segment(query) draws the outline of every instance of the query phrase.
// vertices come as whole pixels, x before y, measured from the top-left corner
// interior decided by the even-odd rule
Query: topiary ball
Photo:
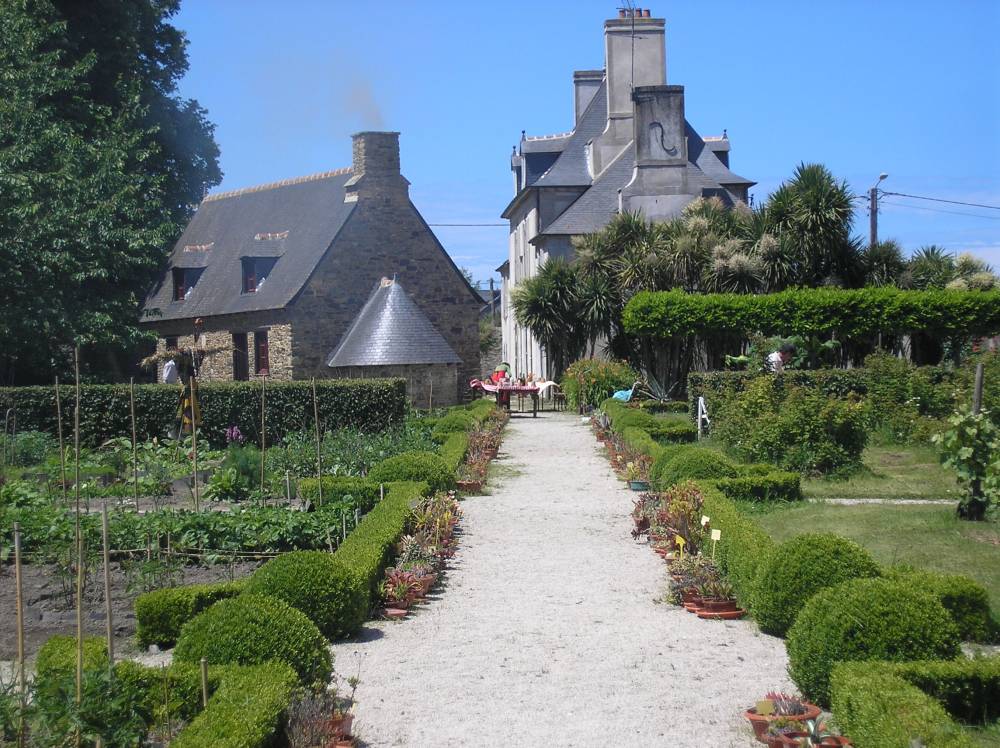
[[[305,614],[274,597],[256,594],[245,594],[238,597],[217,602],[183,626],[174,654],[176,662],[198,663],[203,656],[211,664],[229,664],[252,665],[277,660],[284,662],[294,669],[303,683],[310,684],[326,683],[331,673],[332,665],[326,639]]]
[[[656,490],[662,491],[684,480],[694,480],[735,477],[738,471],[732,462],[716,451],[700,447],[688,447],[667,451],[654,461],[650,474],[651,485]]]
[[[822,706],[828,706],[830,699],[830,674],[836,662],[869,661],[943,660],[955,658],[960,652],[960,637],[951,616],[933,596],[909,585],[880,578],[851,580],[819,592],[806,603],[789,630],[786,643],[790,676],[804,695]]]
[[[273,558],[256,571],[247,582],[246,593],[269,595],[284,601],[307,616],[326,637],[331,640],[351,635],[359,629],[367,614],[366,586],[352,569],[338,560],[333,554],[321,551],[292,551]]]
[[[442,457],[434,453],[421,451],[409,451],[389,458],[377,464],[367,475],[370,480],[381,483],[400,481],[426,481],[433,491],[442,491],[454,487],[454,474]]]
[[[759,571],[752,608],[753,616],[764,632],[780,636],[784,635],[808,600],[819,591],[854,578],[879,576],[879,567],[866,549],[851,540],[829,533],[810,533],[795,537],[779,545]]]

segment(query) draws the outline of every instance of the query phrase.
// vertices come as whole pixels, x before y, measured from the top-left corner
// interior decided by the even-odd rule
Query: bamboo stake
[[[27,703],[24,642],[24,612],[23,607],[21,545],[20,524],[16,521],[13,525],[14,541],[15,565],[16,620],[17,632],[17,675],[20,707],[18,721],[18,746],[24,746],[24,714]]]
[[[75,376],[74,446],[75,450],[74,460],[75,490],[75,530],[77,557],[76,633],[77,637],[75,696],[75,702],[78,708],[82,700],[83,654],[83,621],[82,612],[83,572],[83,542],[81,528],[80,485],[80,421],[81,393],[79,369],[79,345],[74,352]],[[80,731],[78,727],[75,736],[77,746],[81,741]]]
[[[265,393],[266,374],[261,373],[261,468],[260,487],[263,496],[265,486],[266,441],[265,426],[266,426]]]
[[[286,501],[290,504],[291,502],[291,494],[290,473],[287,469],[285,472],[285,479]]]
[[[321,444],[320,427],[318,409],[318,401],[316,387],[315,376],[312,379],[312,396],[313,402],[317,468],[318,496],[318,501],[317,506],[321,508],[323,501],[322,472]]]
[[[347,526],[346,513],[343,511],[341,511],[342,527],[342,540],[346,540],[347,530]]]
[[[429,387],[429,391],[428,410],[431,411],[433,410],[433,378],[430,378]]]
[[[207,707],[209,697],[208,690],[208,674],[207,659],[203,656],[200,660],[201,687],[202,693],[202,703],[203,709]]]
[[[172,734],[169,703],[169,687],[167,666],[162,664],[163,680],[164,707],[167,735]]]
[[[109,675],[113,678],[115,658],[114,654],[113,623],[110,570],[109,539],[109,521],[107,503],[105,502],[102,508],[102,543],[105,596],[106,632],[109,666]]]
[[[134,388],[134,377],[130,379],[129,395],[130,393],[130,407],[133,461],[133,474],[134,494],[136,510],[138,512],[140,508],[139,499],[138,476],[137,437]]]
[[[196,421],[194,376],[189,377],[192,438],[193,482],[192,487],[195,513],[199,511],[198,461],[197,446],[197,425]]]
[[[62,491],[63,506],[68,505],[66,478],[66,472],[65,449],[63,433],[61,409],[61,402],[58,376],[55,379],[55,392],[57,415],[57,431],[59,443]]]

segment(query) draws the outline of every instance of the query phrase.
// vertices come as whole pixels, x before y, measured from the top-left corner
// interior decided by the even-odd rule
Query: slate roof
[[[436,364],[461,363],[461,360],[423,312],[396,281],[384,279],[374,291],[336,348],[329,356],[327,364],[330,368],[412,364]]]
[[[588,142],[594,139],[604,131],[607,118],[607,97],[605,80],[600,86],[578,122],[576,127],[563,147],[561,154],[554,164],[532,185],[540,187],[573,186],[589,186],[592,180],[588,167],[585,149]]]
[[[282,308],[291,302],[304,285],[350,215],[356,204],[344,202],[344,185],[351,176],[349,168],[242,190],[211,195],[202,202],[175,246],[170,261],[170,267],[205,268],[186,300],[173,302],[172,274],[169,270],[145,300],[144,311],[159,310],[160,314],[145,317],[145,321],[184,319]],[[242,294],[242,257],[277,257],[275,265],[256,293]]]

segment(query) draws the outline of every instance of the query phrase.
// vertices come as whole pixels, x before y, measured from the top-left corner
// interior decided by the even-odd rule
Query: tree
[[[526,280],[515,289],[512,298],[512,304],[518,323],[529,329],[547,353],[552,366],[551,378],[559,377],[571,361],[581,355],[594,332],[584,324],[580,306],[579,279],[576,270],[563,260],[558,258],[548,260],[536,275]]]
[[[879,242],[863,250],[862,254],[865,276],[865,284],[869,286],[889,286],[898,285],[906,268],[906,263],[901,246],[894,240]]]
[[[920,248],[912,255],[900,283],[905,287],[919,290],[938,289],[943,288],[955,278],[955,260],[952,254],[934,244]]]
[[[120,2],[77,3],[42,0],[0,0],[0,294],[6,306],[0,321],[0,381],[7,383],[45,382],[68,368],[74,344],[90,345],[89,369],[95,376],[107,377],[110,365],[95,352],[136,344],[147,336],[138,326],[140,301],[161,270],[169,249],[206,187],[220,180],[212,131],[196,102],[182,101],[173,94],[175,82],[186,66],[182,35],[166,23],[178,3],[131,0]]]

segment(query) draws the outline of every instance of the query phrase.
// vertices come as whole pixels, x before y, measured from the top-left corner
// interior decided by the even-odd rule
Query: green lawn
[[[864,453],[864,469],[846,480],[804,479],[802,485],[805,496],[811,498],[922,498],[936,499],[953,498],[957,499],[960,489],[952,473],[944,469],[940,464],[938,455],[934,448],[922,446],[869,446]]]
[[[867,548],[881,564],[903,563],[940,572],[965,574],[977,580],[987,588],[995,615],[1000,613],[1000,522],[973,523],[956,519],[953,507],[924,505],[856,505],[852,506],[818,503],[809,503],[778,508],[754,517],[778,541],[807,532],[829,531],[851,538]]]

